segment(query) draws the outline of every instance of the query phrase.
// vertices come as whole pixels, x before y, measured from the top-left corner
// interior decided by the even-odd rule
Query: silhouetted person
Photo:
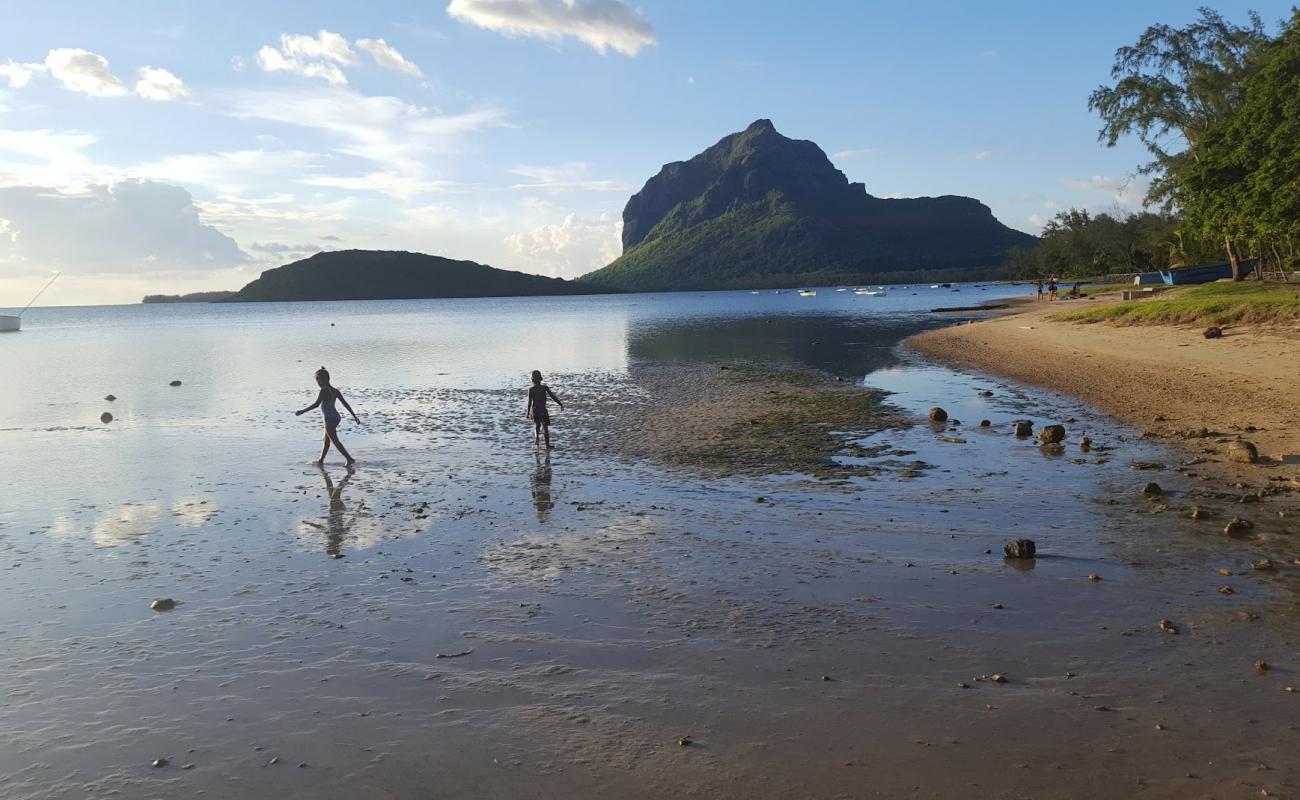
[[[535,427],[534,443],[536,448],[540,443],[540,438],[544,436],[547,449],[552,449],[549,433],[549,411],[547,405],[547,397],[554,399],[561,411],[565,408],[559,399],[550,389],[542,383],[543,377],[539,370],[534,370],[531,375],[532,385],[528,391],[528,403],[525,415],[533,420]]]
[[[336,402],[340,402],[359,425],[360,420],[339,390],[331,385],[329,372],[322,366],[314,375],[320,390],[316,401],[310,406],[295,412],[296,415],[301,415],[318,407],[322,409],[325,430],[324,443],[319,460],[311,463],[316,466],[322,465],[332,443],[345,458],[347,467],[352,467],[356,462],[338,439],[337,428],[341,421],[341,416],[336,407]]]

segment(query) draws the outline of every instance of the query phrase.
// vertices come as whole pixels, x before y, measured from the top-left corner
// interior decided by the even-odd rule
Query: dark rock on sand
[[[939,407],[934,407],[929,410],[929,420],[936,422],[943,422],[948,420],[948,414],[944,409]]]
[[[1248,441],[1240,440],[1229,443],[1226,453],[1229,460],[1240,463],[1255,463],[1258,459],[1258,451],[1255,445]]]
[[[985,419],[980,421],[979,427],[990,427],[991,425],[990,420]]]
[[[1213,516],[1213,512],[1210,510],[1200,506],[1194,506],[1189,515],[1194,519],[1205,519]]]
[[[1216,339],[1222,337],[1222,330],[1216,326],[1211,326],[1206,329],[1203,334],[1204,338],[1209,339]]]
[[[174,380],[169,383],[169,386],[174,387],[178,387],[182,385],[182,382],[179,380]]]
[[[1038,438],[1047,443],[1057,443],[1061,442],[1065,439],[1066,433],[1065,428],[1061,425],[1047,425],[1040,429],[1038,433]]]
[[[177,604],[175,600],[171,598],[161,598],[153,601],[151,604],[150,608],[156,611],[169,611],[174,609]]]
[[[1163,494],[1163,490],[1156,482],[1148,482],[1142,489],[1142,494],[1149,496],[1158,496]]]
[[[104,401],[112,402],[117,399],[114,394],[109,394],[104,397]]]
[[[1013,423],[1013,428],[1014,434],[1018,437],[1028,437],[1032,435],[1033,429],[1033,425],[1031,421],[1025,420],[1018,420]]]
[[[1255,527],[1251,521],[1237,517],[1233,517],[1227,524],[1224,529],[1224,533],[1229,536],[1241,536],[1245,535]]]
[[[106,424],[112,422],[114,418],[112,414],[108,412],[101,413],[100,421]]]
[[[1176,635],[1180,633],[1179,628],[1171,621],[1167,619],[1161,619],[1158,623],[1158,629],[1167,634]]]
[[[1035,558],[1036,552],[1036,545],[1034,541],[1029,539],[1015,539],[1005,544],[1004,549],[1005,557],[1015,559],[1030,559]]]

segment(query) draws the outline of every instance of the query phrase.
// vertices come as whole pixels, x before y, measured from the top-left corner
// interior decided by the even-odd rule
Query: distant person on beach
[[[1037,300],[1037,302],[1042,302],[1044,294],[1044,281],[1040,278],[1035,281]]]
[[[1049,280],[1048,285],[1048,301],[1058,300],[1058,283],[1056,277],[1052,276]]]
[[[525,416],[533,420],[535,426],[534,445],[539,446],[541,437],[544,436],[547,449],[552,449],[549,433],[549,413],[547,405],[548,396],[558,404],[560,411],[564,409],[563,403],[559,399],[547,386],[542,383],[543,377],[539,370],[534,370],[531,374],[532,385],[528,391],[528,401]]]
[[[339,440],[337,430],[341,420],[341,416],[336,407],[336,402],[340,402],[359,425],[360,420],[339,390],[331,385],[329,372],[322,366],[314,375],[320,390],[316,401],[310,406],[295,412],[299,416],[318,407],[322,409],[325,430],[324,445],[319,460],[311,463],[316,466],[322,465],[332,443],[345,458],[347,467],[351,467],[356,463]]]

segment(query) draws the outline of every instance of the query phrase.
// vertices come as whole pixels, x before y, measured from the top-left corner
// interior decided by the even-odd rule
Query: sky
[[[363,248],[412,250],[569,279],[599,267],[620,254],[621,211],[628,198],[666,163],[685,159],[758,118],[770,118],[782,134],[819,143],[840,170],[878,196],[968,195],[985,202],[1006,225],[1035,234],[1061,208],[1138,210],[1146,187],[1134,174],[1146,155],[1135,142],[1103,147],[1086,96],[1107,79],[1115,51],[1156,21],[1182,25],[1195,17],[1198,2],[1001,3],[741,0],[380,0],[366,2],[106,2],[0,0],[0,262],[0,307],[23,305],[56,269],[64,273],[41,304],[137,303],[144,294],[237,289],[262,271],[323,250]],[[1271,24],[1287,15],[1290,1],[1215,6],[1237,22],[1253,7]]]

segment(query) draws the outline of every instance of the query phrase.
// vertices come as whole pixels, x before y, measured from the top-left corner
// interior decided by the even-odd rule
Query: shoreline
[[[1205,340],[1200,326],[1087,324],[1054,320],[1056,314],[1082,305],[1115,302],[1105,299],[1040,304],[1027,297],[990,318],[909,336],[902,346],[941,363],[1002,376],[1084,401],[1120,421],[1142,430],[1142,438],[1163,440],[1188,457],[1180,467],[1196,466],[1234,485],[1264,482],[1263,495],[1290,494],[1300,489],[1300,427],[1294,423],[1292,405],[1300,387],[1300,374],[1292,366],[1300,361],[1300,326],[1293,330],[1278,326],[1244,325],[1225,327],[1222,340]],[[1248,441],[1259,450],[1257,463],[1232,462],[1227,450],[1238,441]]]

